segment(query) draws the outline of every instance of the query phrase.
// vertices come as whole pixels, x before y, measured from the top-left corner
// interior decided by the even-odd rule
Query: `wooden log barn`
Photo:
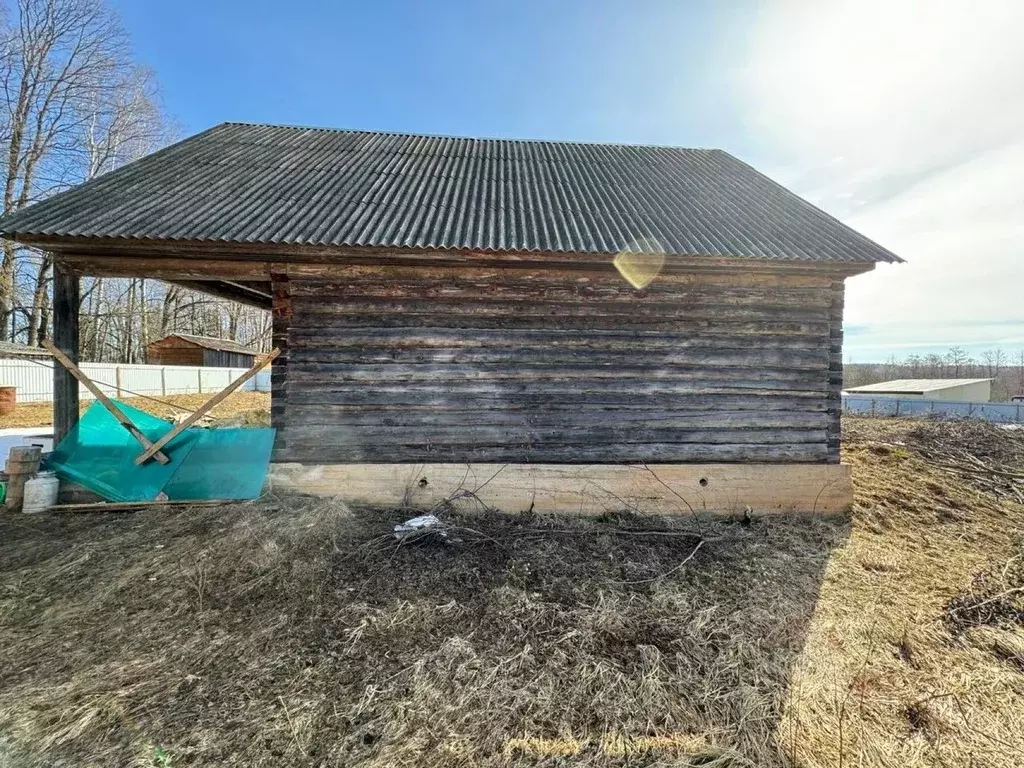
[[[280,486],[382,503],[431,503],[464,489],[503,509],[599,511],[677,504],[714,511],[838,511],[851,503],[849,473],[839,462],[844,280],[899,258],[723,151],[650,146],[480,139],[225,123],[0,220],[2,236],[55,254],[54,340],[76,360],[80,276],[156,278],[268,309],[273,313],[273,344],[282,350],[272,369],[272,421],[278,430],[271,477]],[[77,419],[77,384],[57,365],[55,423],[59,438]]]

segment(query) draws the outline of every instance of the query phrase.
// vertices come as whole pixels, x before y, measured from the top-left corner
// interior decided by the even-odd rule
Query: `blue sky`
[[[950,0],[814,0],[704,2],[677,0],[384,1],[353,3],[318,0],[179,0],[173,3],[115,0],[141,60],[156,71],[168,108],[188,134],[226,120],[489,136],[658,143],[725,148],[908,259],[908,265],[884,267],[848,283],[846,356],[856,362],[965,346],[976,354],[996,344],[1011,352],[1024,347],[1024,192],[1024,91],[1017,83],[1024,57],[1016,32],[1024,22],[1024,2],[988,0],[982,6]]]
[[[720,145],[727,138],[742,147],[743,133],[713,60],[733,18],[714,13],[715,3],[664,1],[637,4],[581,0],[494,2],[443,0],[416,2],[392,0],[358,3],[299,0],[288,2],[217,0],[158,3],[124,0],[116,3],[133,36],[140,57],[157,71],[169,107],[191,133],[227,119],[468,135]],[[679,110],[687,100],[700,109]]]

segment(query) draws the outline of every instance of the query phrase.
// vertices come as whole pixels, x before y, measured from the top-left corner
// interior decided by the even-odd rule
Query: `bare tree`
[[[1006,355],[1001,348],[987,350],[982,353],[982,359],[986,367],[988,377],[993,378],[998,377],[1002,368],[1006,363]]]
[[[178,131],[163,112],[154,74],[133,61],[126,32],[105,0],[0,0],[0,182],[5,187],[1,212],[7,214],[58,191],[110,171],[159,148],[174,138]],[[100,278],[83,280],[81,347],[83,358],[101,361],[143,361],[149,341],[174,332],[229,336],[261,350],[269,349],[271,326],[268,313],[154,281]],[[4,242],[0,262],[0,339],[22,339],[33,345],[49,333],[52,273],[52,255]]]
[[[940,377],[945,375],[946,371],[946,363],[942,356],[935,353],[928,353],[924,359],[924,365],[926,369],[926,373],[928,377]]]
[[[946,354],[946,360],[955,378],[959,378],[964,368],[968,366],[973,362],[965,350],[959,346],[952,346]]]
[[[909,373],[912,378],[916,378],[920,376],[924,364],[920,355],[915,354],[911,354],[905,362],[905,367],[909,369]]]
[[[56,190],[83,179],[80,136],[84,124],[122,79],[120,74],[131,69],[130,50],[125,33],[116,16],[101,0],[17,0],[13,9],[4,4],[0,19],[0,144],[3,166],[3,213],[12,212]],[[11,318],[16,302],[15,274],[19,251],[12,243],[5,242],[0,267],[0,336],[11,336]],[[36,281],[32,293],[35,304],[40,282],[45,290],[45,272],[48,268],[45,258],[40,265],[44,278]],[[39,310],[27,329],[32,335],[38,334]]]

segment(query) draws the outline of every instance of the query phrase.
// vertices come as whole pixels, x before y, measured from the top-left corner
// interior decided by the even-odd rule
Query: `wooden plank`
[[[487,462],[597,464],[602,463],[610,465],[633,462],[676,463],[680,462],[783,463],[816,463],[829,461],[828,447],[823,439],[812,443],[762,445],[745,443],[739,444],[633,443],[607,442],[577,445],[541,445],[519,444],[506,441],[493,444],[477,443],[466,445],[432,445],[417,441],[404,445],[380,446],[372,436],[361,440],[350,440],[344,445],[326,447],[314,440],[294,439],[285,427],[284,435],[276,441],[273,460],[306,463],[337,462],[408,462],[427,461],[450,462]]]
[[[339,496],[349,502],[428,509],[464,490],[474,491],[483,504],[509,512],[568,513],[595,515],[618,511],[678,515],[743,515],[748,506],[754,514],[802,513],[836,514],[848,511],[853,501],[849,466],[834,464],[802,465],[780,464],[655,464],[644,466],[537,464],[475,464],[433,463],[327,464],[305,465],[284,463],[271,465],[271,484],[274,489],[294,490],[326,496]],[[466,500],[466,509],[480,508],[476,501]]]
[[[714,452],[719,445],[738,446],[750,445],[765,449],[776,446],[824,445],[827,439],[827,428],[771,427],[715,427],[707,429],[664,427],[656,425],[611,426],[564,424],[554,426],[498,425],[412,427],[323,425],[302,425],[288,424],[281,438],[291,447],[312,447],[322,452],[345,451],[351,445],[370,445],[379,450],[428,446],[435,451],[461,451],[489,446],[513,446],[523,453],[561,452],[563,448],[581,450],[585,447],[608,445],[631,446],[665,445],[675,446],[680,453],[692,453],[696,450]]]
[[[302,300],[293,299],[296,310],[315,316],[364,317],[368,314],[403,314],[426,317],[486,317],[546,319],[557,327],[565,317],[585,318],[599,321],[604,318],[622,319],[625,315],[637,323],[663,323],[689,319],[747,321],[767,321],[829,323],[828,308],[782,306],[770,303],[743,305],[722,305],[713,300],[670,303],[639,302],[626,304],[608,302],[546,303],[534,301],[486,302],[467,297],[439,300],[396,299],[366,300],[351,299],[317,300],[307,297]]]
[[[715,378],[713,372],[661,377],[627,376],[527,376],[502,378],[472,377],[461,379],[456,375],[443,375],[415,377],[362,377],[339,375],[308,375],[293,371],[288,375],[294,402],[348,404],[415,403],[415,398],[434,395],[440,398],[442,404],[470,404],[480,400],[512,404],[573,402],[565,400],[564,395],[575,395],[580,403],[640,404],[649,398],[709,394],[749,394],[766,391],[779,395],[828,397],[829,385],[823,375],[817,378],[791,376],[774,378],[751,370],[751,377],[733,376]],[[309,397],[311,391],[323,396]]]
[[[133,259],[168,257],[194,261],[220,259],[252,263],[267,261],[297,277],[327,277],[338,274],[355,265],[374,267],[395,266],[482,267],[508,268],[516,266],[533,266],[574,270],[587,269],[607,272],[611,267],[609,254],[523,252],[479,253],[407,248],[403,249],[278,243],[246,243],[215,241],[157,241],[149,239],[115,238],[83,238],[48,235],[19,235],[19,241],[70,257],[117,257]],[[738,257],[675,256],[666,256],[663,274],[675,271],[696,272],[714,272],[723,271],[773,274],[850,276],[873,270],[875,263],[845,263],[768,260]]]
[[[555,266],[529,263],[492,261],[433,267],[427,263],[359,264],[291,264],[281,267],[296,284],[318,282],[371,283],[435,282],[480,284],[537,285],[564,283],[575,285],[608,285],[637,294],[637,290],[627,283],[610,263],[604,262],[597,270],[591,264],[575,268],[569,264]],[[774,286],[790,288],[827,288],[838,276],[831,270],[808,272],[804,271],[739,268],[690,269],[670,263],[643,292],[655,291],[661,286],[698,286],[759,287]]]
[[[244,260],[221,260],[205,258],[197,259],[179,255],[171,257],[148,257],[137,254],[127,255],[78,255],[72,253],[62,255],[63,263],[79,274],[100,277],[142,277],[172,281],[226,280],[231,281],[268,281],[270,266],[267,262]]]
[[[791,350],[770,347],[752,348],[690,347],[682,349],[644,347],[644,359],[638,360],[636,343],[615,349],[562,348],[553,346],[530,346],[498,348],[432,347],[395,350],[387,347],[334,348],[295,346],[290,361],[298,369],[310,371],[343,370],[342,366],[359,366],[408,365],[433,367],[448,365],[474,370],[489,369],[496,366],[519,368],[523,366],[555,366],[585,363],[590,366],[610,366],[619,370],[638,369],[638,362],[647,368],[673,368],[677,366],[714,366],[820,370],[830,366],[829,354],[821,348]]]
[[[691,336],[675,331],[647,331],[592,328],[585,334],[559,328],[524,329],[520,328],[468,329],[440,327],[403,328],[387,327],[345,329],[316,326],[294,326],[289,331],[295,350],[339,350],[368,348],[386,350],[428,350],[433,348],[485,350],[543,346],[556,350],[635,350],[640,343],[648,350],[722,349],[750,350],[755,344],[758,348],[788,350],[822,350],[825,343],[821,334],[734,334],[706,332],[698,336]]]
[[[128,512],[152,509],[172,509],[186,507],[209,507],[240,503],[232,500],[149,500],[134,502],[95,502],[60,504],[50,508],[49,512],[70,512],[79,513],[96,512],[100,513],[109,512]]]
[[[503,386],[469,384],[441,386],[423,382],[368,387],[342,384],[333,386],[293,387],[289,392],[288,404],[388,407],[421,406],[459,410],[474,407],[487,408],[588,405],[662,407],[698,407],[719,402],[716,398],[735,397],[747,400],[762,398],[766,409],[775,401],[787,408],[824,407],[827,386],[823,381],[803,391],[789,387],[776,389],[764,386],[741,386],[732,381],[728,384],[683,383],[587,382],[538,382],[513,382]]]
[[[611,408],[588,408],[577,405],[556,407],[487,408],[443,411],[433,408],[353,408],[345,406],[291,404],[289,408],[288,421],[289,426],[319,426],[345,428],[361,427],[380,428],[396,427],[413,430],[461,425],[473,428],[482,426],[531,427],[567,427],[573,429],[583,426],[598,426],[622,428],[639,427],[654,427],[678,429],[724,427],[741,428],[754,427],[827,428],[831,417],[823,408],[817,411],[772,410],[759,408],[744,410],[713,409],[687,410],[653,408],[648,405]]]
[[[819,287],[788,288],[783,286],[763,287],[712,286],[697,284],[678,285],[671,283],[653,284],[640,293],[608,281],[571,285],[548,281],[510,283],[506,281],[480,285],[463,281],[434,282],[411,280],[399,282],[391,280],[312,283],[307,281],[296,284],[295,297],[299,299],[344,297],[357,301],[379,301],[407,297],[421,301],[442,302],[469,297],[480,304],[489,305],[512,302],[564,305],[573,302],[603,305],[662,306],[698,305],[716,303],[729,306],[759,305],[803,309],[828,309],[830,297]]]
[[[198,409],[176,425],[135,459],[136,465],[140,465],[158,453],[159,449],[184,430],[199,421],[210,410],[254,376],[264,367],[272,362],[280,354],[280,350],[275,348],[264,358],[259,360],[245,373],[212,397]]]
[[[62,355],[74,365],[78,360],[79,342],[80,279],[61,262],[57,261],[54,266],[53,301],[53,342]],[[65,366],[54,365],[53,370],[54,399],[53,403],[54,445],[58,444],[79,421],[79,390],[78,381],[72,371]]]
[[[829,365],[824,360],[815,366],[755,365],[750,366],[655,363],[638,362],[632,365],[595,365],[590,362],[534,363],[527,359],[515,364],[402,364],[397,362],[388,364],[312,363],[290,361],[289,374],[296,381],[332,383],[347,381],[389,382],[422,380],[436,382],[450,379],[462,382],[482,380],[497,381],[509,380],[530,381],[541,379],[583,381],[587,380],[634,379],[639,382],[664,381],[688,381],[800,383],[804,382],[817,383],[825,380]]]
[[[323,393],[317,390],[296,392],[289,406],[289,413],[318,412],[332,419],[358,413],[380,420],[430,414],[445,418],[476,419],[482,414],[551,413],[577,413],[622,414],[625,419],[632,413],[669,413],[684,417],[688,414],[712,409],[727,413],[770,413],[774,411],[809,412],[820,413],[829,410],[825,398],[818,392],[788,392],[752,390],[677,393],[639,397],[634,392],[577,396],[576,392],[539,393],[525,392],[499,396],[487,392],[451,400],[448,388],[392,388],[388,393],[380,393],[374,388],[366,391]]]
[[[338,315],[310,312],[305,307],[293,306],[289,326],[328,329],[339,334],[343,332],[363,333],[367,329],[417,329],[427,327],[443,327],[448,329],[483,330],[506,330],[510,328],[536,330],[557,328],[559,332],[572,333],[611,331],[645,333],[656,332],[677,334],[681,336],[704,334],[715,335],[760,334],[827,337],[829,326],[828,318],[823,315],[815,320],[798,320],[757,316],[747,319],[737,318],[724,312],[713,316],[684,315],[673,318],[653,316],[634,320],[628,313],[610,314],[599,317],[568,314],[530,315],[519,316],[458,314],[449,315],[406,313],[400,314],[376,313],[368,306],[363,314]]]
[[[134,424],[92,381],[65,353],[48,340],[43,340],[42,344],[64,368],[68,370],[77,381],[81,382],[116,420],[160,463],[165,464],[169,462],[169,458],[157,449],[149,440]]]
[[[237,302],[261,309],[271,309],[271,296],[258,289],[254,289],[238,282],[204,279],[206,280],[174,280],[168,281],[192,291],[203,293],[215,297]]]

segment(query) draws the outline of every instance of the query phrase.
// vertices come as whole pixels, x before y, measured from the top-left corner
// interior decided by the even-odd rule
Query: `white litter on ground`
[[[443,529],[443,522],[433,514],[428,514],[411,518],[394,526],[394,536],[398,539],[403,539],[413,535],[427,532],[437,528],[436,533],[441,536],[447,536]]]

